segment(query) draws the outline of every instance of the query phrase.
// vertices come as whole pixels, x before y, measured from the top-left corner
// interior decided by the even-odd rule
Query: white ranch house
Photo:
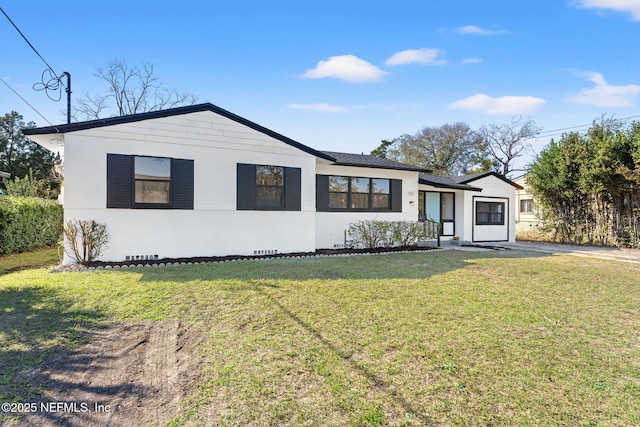
[[[202,104],[135,115],[24,130],[25,135],[47,149],[64,153],[64,219],[92,219],[105,224],[111,237],[108,247],[101,258],[106,261],[123,261],[137,257],[164,258],[304,252],[344,246],[348,223],[365,219],[416,221],[426,218],[442,223],[443,240],[457,238],[471,242],[515,241],[515,191],[518,185],[494,173],[455,177],[433,177],[421,168],[371,156],[318,151],[211,104]]]

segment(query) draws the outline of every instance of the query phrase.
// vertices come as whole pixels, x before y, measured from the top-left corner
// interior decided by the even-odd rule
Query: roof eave
[[[461,183],[466,184],[469,182],[471,182],[484,178],[488,176],[493,176],[516,188],[520,190],[524,189],[525,188],[502,175],[499,174],[495,172],[487,172],[487,173],[477,176],[467,180],[461,181]]]
[[[464,184],[460,185],[440,183],[424,180],[419,180],[419,184],[432,186],[432,187],[448,189],[461,190],[479,192],[483,191],[480,187],[475,187]]]
[[[424,173],[428,173],[432,171],[426,169],[420,168],[414,168],[406,167],[408,168],[400,167],[386,166],[382,165],[364,164],[348,162],[342,162],[334,161],[334,165],[345,166],[358,167],[362,167],[380,169],[393,170],[415,172]]]
[[[335,158],[291,139],[251,121],[237,115],[212,104],[208,103],[143,113],[133,115],[116,117],[47,127],[25,129],[22,133],[26,136],[62,134],[79,131],[120,124],[132,123],[146,120],[162,118],[205,111],[209,111],[227,118],[280,141],[284,143],[316,157],[335,162]]]

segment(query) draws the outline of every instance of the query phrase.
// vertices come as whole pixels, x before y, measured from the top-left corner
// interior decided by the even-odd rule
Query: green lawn
[[[238,262],[208,265],[52,274],[42,266],[56,262],[53,251],[42,251],[40,264],[27,257],[26,264],[40,267],[20,271],[20,261],[0,258],[0,402],[27,398],[28,384],[16,384],[17,373],[41,362],[50,352],[82,342],[85,332],[110,322],[178,318],[198,328],[205,337],[199,351],[205,362],[199,385],[173,421],[174,425],[358,425],[511,425],[626,426],[640,423],[640,265],[565,256],[552,256],[512,251],[472,253],[455,251],[369,256]]]

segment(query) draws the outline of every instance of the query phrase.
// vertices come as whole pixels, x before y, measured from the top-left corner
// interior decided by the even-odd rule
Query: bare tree
[[[104,118],[106,116],[120,116],[159,110],[184,105],[193,105],[197,100],[196,96],[174,89],[169,89],[163,86],[155,74],[154,65],[146,62],[140,66],[130,66],[123,60],[115,59],[102,67],[97,68],[94,76],[102,80],[107,86],[106,95],[92,95],[86,92],[83,97],[77,100],[77,106],[74,110],[74,117],[77,121],[79,117],[87,120]]]
[[[502,124],[486,124],[482,125],[478,132],[487,154],[497,162],[501,166],[501,170],[502,175],[506,176],[512,172],[523,169],[514,169],[513,164],[513,160],[533,150],[528,140],[535,137],[540,133],[541,129],[533,120],[520,117],[512,117],[510,122]]]

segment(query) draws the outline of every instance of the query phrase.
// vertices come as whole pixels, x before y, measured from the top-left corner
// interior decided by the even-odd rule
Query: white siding
[[[468,184],[477,187],[482,188],[482,193],[466,191],[465,198],[465,205],[469,207],[465,210],[464,231],[464,240],[470,240],[474,242],[506,241],[515,242],[515,187],[494,176],[491,175],[471,182]],[[475,221],[476,203],[480,201],[492,201],[505,203],[505,223],[503,226],[491,225],[476,225]]]
[[[65,138],[65,219],[92,219],[106,224],[111,238],[108,248],[101,258],[105,260],[122,261],[128,255],[156,255],[164,257],[210,256],[235,254],[250,255],[259,250],[284,252],[311,251],[315,250],[315,157],[259,132],[211,112],[200,112],[68,133]],[[128,209],[106,209],[106,159],[108,153],[194,159],[194,210]],[[302,168],[302,212],[264,211],[236,211],[236,168],[237,163],[262,164]]]
[[[398,179],[402,180],[402,212],[316,212],[316,248],[321,249],[338,247],[344,244],[344,234],[349,224],[361,220],[414,221],[418,221],[418,172],[401,171],[371,168],[338,166],[334,165],[317,164],[317,174],[375,178]]]

